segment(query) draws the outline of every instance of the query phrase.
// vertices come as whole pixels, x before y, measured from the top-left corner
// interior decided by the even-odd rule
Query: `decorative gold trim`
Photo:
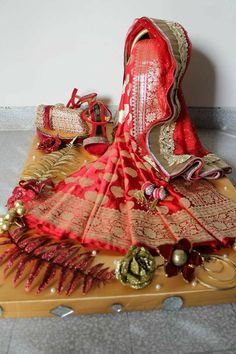
[[[204,261],[202,267],[196,268],[195,274],[196,276],[196,280],[202,285],[208,288],[215,290],[228,290],[236,288],[236,262],[226,256],[216,255],[203,255]],[[222,268],[216,270],[206,267],[206,263],[214,264],[218,262]],[[231,275],[227,277],[230,268],[232,270]]]
[[[101,136],[95,136],[93,137],[89,137],[83,140],[83,145],[84,147],[91,144],[107,143],[108,145],[108,140],[105,138]]]
[[[163,124],[160,129],[159,144],[160,142],[160,152],[163,156],[165,160],[167,160],[169,166],[173,166],[175,164],[182,164],[189,160],[192,156],[188,154],[179,155],[175,155],[174,153],[175,147],[173,136],[176,124],[177,123],[169,123],[171,124],[166,123],[168,124]]]

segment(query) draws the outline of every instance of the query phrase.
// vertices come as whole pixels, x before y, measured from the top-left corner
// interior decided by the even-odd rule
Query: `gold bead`
[[[16,210],[17,215],[22,216],[25,214],[26,210],[22,205],[21,207],[17,207]]]
[[[233,245],[233,247],[232,247],[235,252],[236,250],[236,241]]]
[[[4,231],[8,231],[10,227],[10,223],[6,221],[2,224],[1,228],[3,232]]]
[[[21,207],[25,206],[24,205],[23,201],[20,200],[16,200],[14,204],[15,209],[16,208]]]
[[[16,216],[16,210],[15,208],[11,208],[6,214],[4,218],[4,221],[7,221],[12,222]]]
[[[176,251],[175,249],[172,255],[172,261],[175,266],[183,266],[187,261],[187,255],[185,251],[180,249],[176,249]]]

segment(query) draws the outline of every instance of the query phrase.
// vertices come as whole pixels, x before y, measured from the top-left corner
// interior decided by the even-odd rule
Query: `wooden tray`
[[[24,280],[14,289],[12,283],[13,274],[10,274],[4,281],[1,271],[0,284],[0,313],[2,317],[21,317],[52,316],[57,315],[63,317],[69,314],[80,314],[103,313],[127,311],[155,309],[163,307],[170,309],[174,309],[184,306],[192,306],[236,302],[236,288],[228,290],[216,290],[207,288],[200,284],[194,285],[185,283],[181,275],[171,278],[166,278],[160,268],[155,277],[151,285],[141,290],[136,290],[123,286],[116,280],[102,288],[91,290],[87,295],[83,295],[80,290],[76,291],[69,297],[56,294],[55,289],[53,284],[39,295],[35,295],[35,287],[28,294],[24,289]],[[226,177],[213,182],[220,192],[236,202],[236,190],[230,181]],[[116,261],[121,258],[118,254],[110,252],[102,252],[97,255],[97,261],[113,267]],[[35,137],[27,159],[25,167],[43,155],[37,149],[37,138]],[[78,148],[78,164],[82,164],[86,161],[91,161],[95,159],[82,149],[84,148]],[[231,249],[225,249],[218,254],[226,254],[236,263],[236,252]]]

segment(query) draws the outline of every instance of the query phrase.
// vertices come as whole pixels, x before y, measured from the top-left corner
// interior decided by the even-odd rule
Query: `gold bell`
[[[185,251],[180,249],[176,249],[176,251],[175,249],[172,255],[172,263],[176,266],[182,266],[186,263],[188,258],[186,253]]]
[[[25,206],[24,205],[23,201],[20,200],[16,200],[14,204],[15,209],[16,208],[21,207]]]
[[[17,215],[22,216],[25,214],[26,210],[24,207],[25,206],[20,206],[22,207],[17,207],[16,210]]]

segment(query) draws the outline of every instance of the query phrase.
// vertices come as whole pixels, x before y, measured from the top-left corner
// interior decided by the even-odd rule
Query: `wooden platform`
[[[69,308],[74,315],[82,314],[118,312],[122,310],[127,311],[155,309],[163,307],[163,303],[168,308],[184,306],[190,306],[214,304],[236,302],[236,287],[229,290],[216,290],[205,287],[199,283],[195,286],[185,283],[181,275],[171,278],[166,278],[161,267],[157,272],[151,285],[141,290],[136,290],[125,287],[116,280],[102,288],[92,290],[86,295],[82,295],[80,290],[76,291],[69,297],[62,295],[56,295],[54,282],[39,295],[35,295],[36,283],[34,288],[28,293],[24,291],[24,280],[14,289],[12,283],[13,274],[10,274],[4,281],[1,271],[0,286],[0,311],[3,318],[16,317],[55,316],[50,312],[59,306],[65,306]],[[236,190],[228,179],[223,178],[213,183],[221,193],[236,201]],[[102,262],[112,267],[115,267],[115,262],[121,258],[118,254],[107,252],[100,252],[97,256],[97,261]],[[37,161],[42,155],[37,149],[37,138],[35,137],[25,165]],[[78,165],[94,159],[81,148],[78,148]],[[236,252],[231,249],[226,249],[218,254],[226,254],[236,263]],[[232,269],[226,267],[226,272],[224,276],[232,278]],[[171,298],[170,302],[164,302],[167,298]],[[112,306],[117,303],[119,306]],[[235,287],[236,285],[236,276],[235,278]]]

